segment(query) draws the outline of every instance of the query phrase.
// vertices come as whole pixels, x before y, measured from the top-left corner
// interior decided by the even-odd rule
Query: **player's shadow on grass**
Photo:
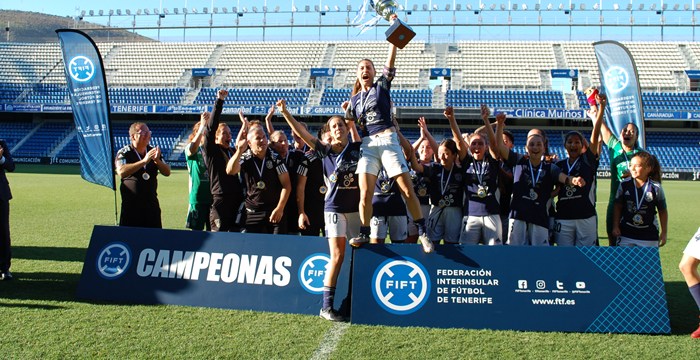
[[[0,308],[21,308],[25,309],[46,310],[53,310],[66,309],[66,307],[62,306],[49,305],[43,304],[36,304],[14,303],[8,303],[0,302]]]
[[[74,262],[83,262],[85,258],[86,249],[82,248],[62,247],[50,247],[28,246],[12,246],[12,252],[13,258],[17,259],[32,260],[67,261]]]
[[[671,325],[671,333],[675,335],[688,335],[697,328],[698,324],[697,308],[688,290],[687,284],[682,281],[676,281],[674,282],[665,282],[666,296],[668,302],[669,314]]]
[[[25,273],[21,272],[14,272],[15,280],[5,282],[1,283],[0,298],[6,299],[27,300],[64,301],[76,301],[75,294],[80,274],[68,273],[38,272]]]

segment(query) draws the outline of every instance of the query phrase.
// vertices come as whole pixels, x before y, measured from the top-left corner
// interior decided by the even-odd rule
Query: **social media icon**
[[[521,289],[527,289],[527,280],[519,280],[518,283],[518,288]]]
[[[578,283],[577,281],[575,285],[577,289],[585,289],[586,287],[586,283],[582,281],[579,281]]]
[[[536,283],[536,285],[537,289],[541,289],[539,290],[545,289],[546,285],[546,284],[544,280],[538,280]]]
[[[557,289],[562,290],[564,289],[563,282],[557,281],[556,280],[556,285]]]

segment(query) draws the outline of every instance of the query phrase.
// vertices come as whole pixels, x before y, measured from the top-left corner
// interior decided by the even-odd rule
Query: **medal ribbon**
[[[453,163],[453,167],[450,170],[448,174],[447,180],[444,182],[444,186],[443,184],[444,176],[444,167],[442,168],[441,177],[441,184],[440,182],[441,188],[441,195],[443,195],[444,196],[447,189],[452,172],[452,171],[455,167]]]
[[[350,143],[348,142],[343,150],[336,158],[335,161],[336,167],[333,172],[337,177],[338,168],[342,162],[343,155],[344,155],[348,148]]]
[[[396,179],[390,179],[384,168],[383,167],[381,171],[382,179],[387,179],[389,184],[389,188],[390,190],[393,186],[396,180]]]
[[[542,167],[543,161],[541,161],[537,171],[537,177],[535,177],[533,170],[533,166],[530,160],[528,160],[529,162],[530,167],[531,179],[533,180],[532,185],[532,189],[534,190],[538,181],[540,176],[540,172]]]
[[[142,158],[136,149],[134,147],[134,151],[139,159],[140,162],[142,159]],[[147,165],[149,164],[147,164],[143,166],[144,171],[146,171]],[[147,147],[146,152],[148,152],[148,148]]]
[[[253,157],[253,162],[258,172],[260,180],[262,180],[262,176],[265,166],[267,158],[267,156],[265,156],[262,162],[262,166],[260,167],[258,167],[256,160],[255,162],[255,157]]]
[[[635,184],[635,195],[636,207],[638,213],[640,211],[641,203],[643,202],[644,198],[649,186],[649,181],[648,179],[643,187],[642,196],[640,200],[640,198]]]
[[[373,88],[372,87],[367,91],[361,91],[360,93],[360,97],[359,106],[360,112],[358,118],[360,121],[361,126],[363,124],[362,120],[366,112],[365,105],[370,93]]]
[[[570,166],[568,161],[566,162],[567,168],[567,175],[570,175],[572,170],[574,169],[577,163],[580,159],[580,157],[579,157],[574,161],[573,165],[572,163]]]
[[[486,158],[480,162],[482,163],[477,168],[477,162],[475,161],[473,162],[476,176],[477,176],[478,181],[479,185],[483,185],[483,177],[485,173],[485,166]]]

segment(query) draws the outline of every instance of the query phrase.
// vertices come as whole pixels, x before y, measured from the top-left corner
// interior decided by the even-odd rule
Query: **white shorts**
[[[398,175],[409,171],[407,163],[396,132],[386,132],[362,138],[361,155],[357,167],[356,174],[370,173],[377,176],[383,167],[390,178],[393,178]]]
[[[438,206],[432,206],[426,223],[428,236],[431,241],[436,242],[443,240],[447,243],[454,244],[458,244],[460,236],[461,230],[462,209],[458,207],[446,207],[442,208]]]
[[[519,246],[549,246],[549,230],[545,227],[540,226],[520,220],[514,219],[509,219],[509,226],[508,245]]]
[[[623,247],[658,247],[659,243],[658,241],[642,240],[634,239],[626,237],[620,236],[617,242],[617,245]]]
[[[509,215],[508,214],[504,215],[500,215],[502,227],[502,243],[505,244],[507,243],[509,228]]]
[[[408,207],[407,206],[408,226],[408,236],[417,236],[418,234],[418,229],[414,222],[414,220],[411,215],[410,211],[408,211]],[[421,204],[420,206],[424,219],[427,219],[427,216],[430,212],[430,205],[425,205]]]
[[[586,219],[562,219],[556,220],[553,228],[555,240],[558,246],[595,246],[597,237],[597,220],[595,215]]]
[[[465,242],[468,236],[467,232],[467,228],[468,222],[469,217],[465,215],[465,216],[462,217],[462,220],[460,228],[460,244],[465,244]]]
[[[407,230],[408,220],[407,216],[373,216],[371,220],[370,227],[371,227],[370,238],[379,239],[386,239],[387,234],[391,234],[392,242],[396,241],[403,242],[407,237]]]
[[[695,258],[700,260],[700,227],[698,230],[688,243],[684,251],[684,254]]]
[[[494,215],[484,216],[471,216],[467,217],[465,226],[460,237],[460,244],[471,245],[478,245],[480,241],[489,246],[498,245],[502,245],[502,226],[499,213]]]
[[[324,212],[326,235],[329,238],[344,238],[349,239],[358,236],[361,224],[359,212],[350,213],[346,213]]]

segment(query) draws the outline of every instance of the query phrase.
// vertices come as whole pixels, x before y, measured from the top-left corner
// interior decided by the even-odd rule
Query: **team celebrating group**
[[[613,134],[602,120],[608,99],[597,93],[588,112],[593,124],[589,140],[576,130],[565,134],[566,160],[549,153],[547,134],[534,128],[527,135],[524,154],[513,152],[514,137],[506,128],[506,115],[498,113],[492,125],[488,105],[480,107],[484,125],[469,135],[461,133],[452,107],[443,110],[453,136],[437,144],[424,117],[419,119],[420,138],[411,144],[402,134],[394,115],[390,92],[397,49],[392,44],[379,79],[372,60],[360,60],[351,99],[342,104],[346,116],[332,116],[315,136],[291,115],[283,98],[271,107],[264,122],[250,121],[240,112],[241,128],[232,144],[231,128],[220,119],[228,91],[219,89],[213,111],[203,113],[193,128],[186,151],[190,183],[190,196],[186,227],[196,230],[229,231],[253,233],[323,235],[328,238],[331,260],[326,273],[321,317],[334,321],[343,318],[332,308],[336,281],[344,257],[346,240],[355,248],[366,243],[420,243],[426,253],[432,252],[437,244],[544,246],[597,246],[596,177],[603,142],[607,145],[611,161],[612,181],[606,221],[609,246],[662,246],[666,243],[668,216],[658,159],[638,146],[639,128],[628,123],[620,134]],[[122,180],[122,208],[120,225],[160,227],[160,211],[155,193],[157,172],[168,177],[170,170],[157,147],[151,147],[148,126],[136,122],[130,129],[131,144],[118,151],[116,165]],[[697,273],[700,241],[691,242],[686,250],[686,279],[700,308],[700,277]],[[272,117],[280,113],[292,131],[294,143],[290,145],[284,132],[273,128]]]

